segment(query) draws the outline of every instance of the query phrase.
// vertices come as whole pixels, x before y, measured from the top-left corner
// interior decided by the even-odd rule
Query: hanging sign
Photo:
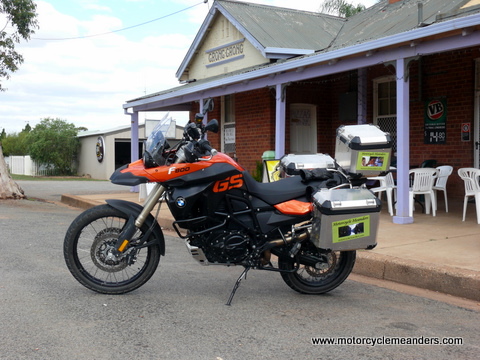
[[[446,130],[447,108],[447,103],[446,98],[437,98],[425,102],[424,129],[424,144],[446,144]]]

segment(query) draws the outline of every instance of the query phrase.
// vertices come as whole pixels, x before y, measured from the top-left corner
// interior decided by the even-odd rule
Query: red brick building
[[[456,173],[459,167],[480,167],[479,139],[480,79],[480,7],[475,1],[455,0],[385,0],[346,20],[327,15],[232,1],[218,0],[214,4],[177,73],[178,79],[186,83],[182,86],[128,101],[123,107],[132,112],[134,129],[141,111],[189,110],[194,115],[206,98],[215,98],[216,108],[208,116],[219,119],[222,131],[208,137],[215,147],[233,156],[249,171],[253,171],[265,150],[275,150],[277,158],[288,153],[328,153],[334,155],[335,132],[339,125],[374,123],[393,135],[396,159],[399,197],[395,222],[408,223],[408,169],[428,159],[435,159],[438,165],[448,164],[454,166],[454,176],[449,179],[448,194],[452,197],[463,197],[463,183]]]

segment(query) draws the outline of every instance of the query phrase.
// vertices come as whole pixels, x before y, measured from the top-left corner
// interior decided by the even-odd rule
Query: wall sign
[[[446,131],[447,109],[447,102],[446,98],[437,98],[425,102],[424,129],[424,144],[446,144]]]
[[[245,58],[244,51],[244,44],[245,38],[226,44],[205,51],[207,58],[208,62],[206,66],[208,68],[214,66],[220,65],[229,62]]]
[[[224,130],[224,143],[227,144],[234,144],[235,142],[235,127],[225,127]]]
[[[471,133],[471,123],[462,123],[461,136],[461,141],[464,142],[469,142],[471,139],[470,135]]]
[[[99,136],[97,139],[96,146],[96,155],[98,162],[102,162],[104,158],[105,152],[105,145],[103,137]]]
[[[296,107],[291,109],[291,124],[295,126],[307,126],[307,127],[311,126],[312,118],[311,113],[311,109],[308,107],[300,108]]]

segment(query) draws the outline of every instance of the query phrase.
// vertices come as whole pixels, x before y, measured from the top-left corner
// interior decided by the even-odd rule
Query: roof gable
[[[219,16],[224,16],[265,59],[265,64],[272,60],[290,58],[295,56],[309,54],[328,47],[342,26],[345,20],[341,18],[323,14],[235,1],[223,0],[216,0],[206,18],[178,70],[176,75],[179,80],[188,80],[188,67],[209,35],[211,28]]]
[[[125,110],[131,108],[137,111],[190,111],[191,101],[198,101],[200,94],[203,98],[212,97],[257,89],[262,87],[303,80],[389,62],[398,59],[399,54],[410,57],[436,54],[440,52],[478,46],[478,36],[480,28],[480,0],[423,0],[424,5],[437,5],[437,9],[442,10],[428,16],[430,9],[423,13],[424,24],[418,24],[417,8],[412,6],[417,4],[417,0],[401,0],[397,3],[389,4],[389,0],[383,1],[348,19],[341,33],[329,47],[314,53],[241,69],[198,80],[198,81],[129,100],[123,106]],[[398,24],[400,18],[392,15],[399,14],[406,10],[416,20],[415,24]],[[382,13],[389,13],[391,17],[383,17]],[[374,17],[382,15],[380,22]],[[432,23],[427,23],[426,19],[431,19]],[[389,32],[390,26],[396,29]],[[351,41],[347,42],[350,35]]]
[[[217,1],[220,10],[235,26],[240,27],[247,33],[254,38],[263,49],[273,48],[286,49],[306,49],[316,51],[328,47],[340,29],[345,20],[341,18],[324,14],[256,4],[233,1]]]

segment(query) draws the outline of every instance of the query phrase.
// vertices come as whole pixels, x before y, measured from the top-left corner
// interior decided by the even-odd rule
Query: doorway
[[[290,152],[297,154],[312,154],[317,153],[317,122],[316,105],[310,104],[304,104],[298,103],[296,104],[291,104],[290,109]]]
[[[474,148],[473,146],[474,156],[474,167],[480,168],[480,59],[476,59],[475,64],[475,94],[474,113],[473,136]]]
[[[115,169],[132,162],[131,155],[131,141],[123,139],[115,139]],[[141,157],[143,153],[143,142],[141,139],[138,144],[139,148],[139,157]]]

